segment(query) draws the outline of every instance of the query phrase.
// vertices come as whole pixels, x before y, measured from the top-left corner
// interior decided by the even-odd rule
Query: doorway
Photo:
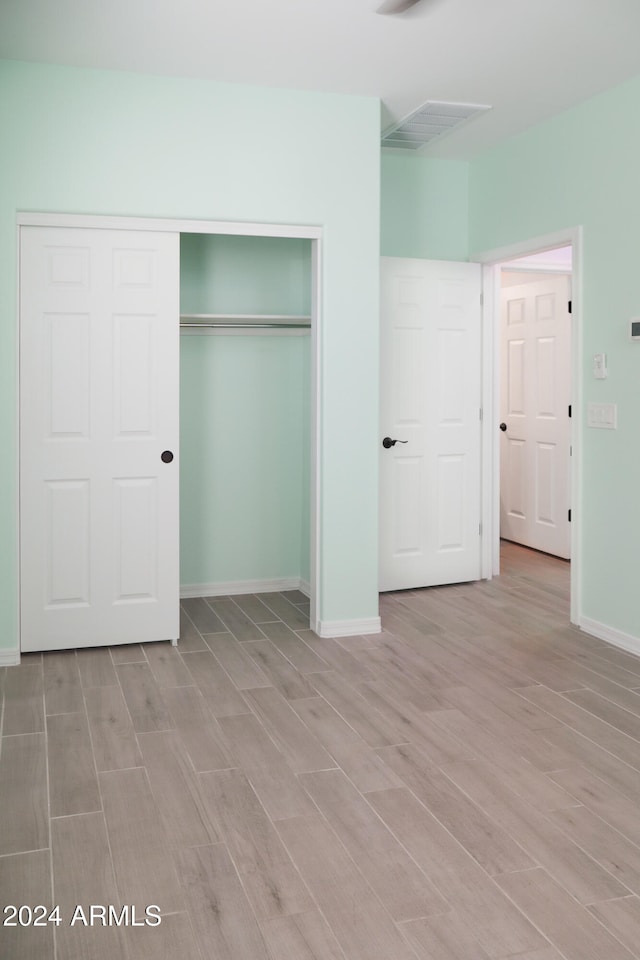
[[[305,418],[308,423],[306,442],[307,458],[300,468],[301,481],[309,491],[309,497],[304,505],[305,513],[306,536],[303,546],[308,562],[307,568],[300,567],[300,580],[308,583],[310,598],[310,627],[317,628],[317,610],[319,606],[317,553],[319,549],[318,522],[319,518],[317,472],[318,468],[319,406],[320,331],[319,294],[320,247],[322,232],[320,228],[280,225],[220,223],[215,221],[161,220],[56,214],[18,214],[19,231],[26,234],[30,228],[49,230],[48,237],[68,236],[68,244],[56,260],[56,275],[47,274],[49,287],[53,281],[65,291],[70,287],[85,290],[87,271],[83,272],[83,254],[73,246],[72,240],[82,231],[88,242],[101,236],[113,244],[117,239],[118,249],[105,247],[104,255],[105,291],[114,287],[112,264],[119,266],[123,249],[127,256],[119,273],[119,285],[132,288],[132,297],[138,298],[128,311],[116,304],[113,308],[112,317],[121,318],[132,328],[131,317],[143,316],[145,326],[143,332],[154,325],[150,322],[151,309],[139,304],[140,290],[157,286],[156,279],[171,278],[171,289],[159,299],[165,304],[162,325],[167,330],[167,343],[177,345],[178,295],[177,273],[179,260],[177,241],[182,234],[214,235],[301,240],[307,244],[308,309],[309,349],[306,355],[295,358],[295,365],[290,365],[299,379],[304,379],[308,385]],[[81,630],[76,626],[66,626],[55,635],[43,627],[41,634],[47,638],[45,643],[36,638],[37,630],[32,628],[30,644],[25,644],[25,634],[21,634],[21,649],[60,649],[64,647],[92,646],[96,644],[95,635],[100,631],[92,629],[106,619],[103,615],[89,622],[93,599],[97,591],[81,578],[98,565],[87,562],[94,554],[87,553],[112,535],[109,520],[113,513],[109,495],[115,485],[101,482],[94,487],[106,492],[102,502],[95,497],[96,507],[84,493],[89,484],[84,479],[79,483],[65,475],[55,479],[54,493],[63,492],[54,499],[54,507],[60,502],[61,508],[55,513],[63,518],[59,523],[40,524],[42,535],[34,550],[23,544],[21,578],[22,629],[25,629],[24,611],[26,606],[25,584],[28,580],[41,608],[45,596],[44,607],[46,612],[63,610],[69,617],[77,610],[87,614]],[[169,623],[174,617],[160,617],[158,623],[146,632],[143,627],[146,622],[145,611],[159,605],[158,598],[168,598],[170,605],[175,601],[175,618],[177,623],[178,601],[177,554],[175,533],[177,529],[177,501],[176,486],[162,511],[152,497],[147,498],[151,505],[145,513],[133,505],[129,512],[140,528],[140,516],[161,520],[172,533],[172,546],[170,550],[156,551],[155,526],[148,524],[149,534],[144,541],[143,546],[148,562],[150,587],[144,593],[135,585],[119,592],[127,599],[128,609],[134,610],[141,623],[128,621],[122,633],[109,631],[110,642],[130,642],[129,636],[146,639],[174,639],[177,634]],[[177,465],[170,467],[177,449],[177,443],[160,455],[161,446],[156,450],[159,435],[158,424],[162,425],[166,418],[158,413],[155,398],[165,395],[172,398],[175,391],[163,391],[159,385],[167,380],[158,363],[158,351],[152,346],[144,353],[145,341],[141,334],[133,345],[139,347],[137,355],[122,340],[117,367],[120,386],[116,396],[129,398],[129,407],[139,417],[132,426],[126,424],[128,432],[149,441],[148,446],[154,461],[162,462],[166,474]],[[67,420],[78,411],[100,410],[102,418],[107,423],[106,432],[110,437],[114,430],[109,424],[109,411],[113,408],[111,384],[114,377],[105,376],[93,380],[88,372],[90,366],[75,363],[74,358],[78,356],[78,345],[83,339],[74,335],[80,321],[73,320],[78,310],[72,317],[73,323],[63,316],[64,324],[56,323],[56,350],[49,350],[49,354],[57,364],[55,382],[60,388],[61,407]],[[42,538],[53,530],[57,537],[58,555],[69,554],[69,517],[76,520],[74,531],[78,534],[72,542],[77,560],[75,567],[66,560],[64,565],[56,564],[56,569],[62,570],[66,578],[59,576],[54,585],[55,589],[54,602],[46,602],[47,595],[42,585],[50,581],[51,550],[42,550]],[[70,432],[66,419],[61,427],[56,423],[56,432],[66,439],[77,440],[74,447],[80,447],[84,436],[92,437],[95,433],[91,422],[88,427],[82,420],[81,427]],[[21,396],[21,479],[31,472],[24,470],[23,458],[28,445],[24,430],[30,426],[23,415],[31,394],[23,388]],[[154,556],[170,556],[172,566],[161,582],[162,589],[158,588]],[[171,248],[160,264],[153,247],[157,237],[168,237],[171,243]],[[28,528],[25,522],[29,515],[27,502],[23,496],[19,504],[21,537]],[[105,535],[93,536],[94,517],[104,518]],[[105,604],[110,608],[119,602],[122,608],[121,596],[114,599],[107,583]],[[83,388],[84,406],[77,404],[75,396],[70,398],[69,388],[75,388],[77,392]],[[33,572],[32,557],[41,555],[50,559]],[[136,494],[142,485],[136,475],[133,482],[128,480],[127,492],[131,487]],[[165,351],[167,357],[171,356],[172,377],[176,359],[175,345]],[[59,408],[48,401],[42,401],[38,417],[42,420],[42,410]],[[139,424],[142,409],[152,427],[142,429]],[[32,312],[39,324],[49,315],[33,308]],[[135,236],[141,249],[141,254],[128,250]],[[90,303],[78,317],[94,317]],[[67,376],[66,369],[81,369],[82,375]],[[128,563],[132,554],[124,548],[119,553]],[[36,258],[36,273],[42,274],[41,266],[44,260]],[[145,474],[143,478],[145,490],[154,486]],[[35,501],[42,500],[41,485],[34,493]],[[47,414],[45,426],[51,434],[50,423],[52,414]],[[118,529],[132,526],[127,516]],[[98,576],[100,583],[112,582],[105,576]],[[119,490],[123,485],[122,478],[118,476],[116,486]],[[177,404],[172,403],[172,416],[177,415]],[[38,435],[49,439],[44,427]],[[103,353],[111,355],[108,341]],[[43,348],[34,343],[33,354]],[[91,388],[91,403],[86,399],[89,395],[88,383]],[[149,387],[145,394],[142,387],[148,381]],[[135,562],[136,577],[140,568],[140,564]],[[22,349],[21,360],[28,354]],[[66,362],[67,368],[59,361],[60,357]],[[77,588],[77,582],[84,590],[84,594]],[[48,380],[45,385],[49,390],[50,384]],[[63,331],[59,336],[58,326]],[[139,376],[141,371],[147,378]]]
[[[180,385],[181,464],[180,468],[181,594],[183,598],[302,589],[309,594],[309,462],[311,241],[304,239],[180,233],[181,368]]]
[[[500,344],[500,535],[502,539],[564,559],[570,559],[571,486],[571,285],[572,247],[566,246],[501,263]]]
[[[582,230],[576,227],[483,252],[471,258],[483,263],[483,288],[484,294],[483,317],[483,362],[486,373],[483,389],[483,406],[485,413],[483,424],[483,523],[490,534],[483,541],[483,576],[491,577],[500,573],[501,493],[501,454],[504,432],[499,429],[502,420],[503,384],[501,330],[503,265],[521,261],[516,265],[524,274],[545,264],[549,273],[567,272],[566,254],[549,253],[564,248],[571,248],[571,296],[569,366],[571,385],[569,432],[570,462],[568,485],[568,500],[571,513],[569,542],[570,568],[570,621],[577,624],[579,615],[580,516],[579,449],[582,386],[580,369],[581,345]]]

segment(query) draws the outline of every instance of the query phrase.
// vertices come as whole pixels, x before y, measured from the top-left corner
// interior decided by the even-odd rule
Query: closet
[[[311,241],[304,239],[193,234],[180,235],[180,346],[181,468],[180,472],[181,592],[183,596],[205,596],[301,587],[308,592],[310,540],[309,466],[310,440],[310,353]]]
[[[299,588],[310,594],[313,622],[317,598],[317,414],[319,228],[49,214],[20,214],[20,482],[19,486],[21,649],[25,651],[178,638],[179,596],[205,596]]]

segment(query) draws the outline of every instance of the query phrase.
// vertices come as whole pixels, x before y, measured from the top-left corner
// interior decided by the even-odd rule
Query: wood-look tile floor
[[[5,960],[397,960],[627,960],[640,955],[640,660],[568,625],[568,564],[505,543],[503,576],[489,582],[388,594],[381,598],[383,634],[327,641],[309,631],[307,601],[298,593],[184,601],[181,643],[107,648],[24,656],[21,665],[0,671],[3,699],[0,768],[0,905],[59,906],[60,924],[26,925],[0,926],[0,956]],[[102,926],[99,912],[90,926],[90,907],[128,908],[129,925]],[[143,922],[147,906],[158,905],[163,921],[154,927]]]

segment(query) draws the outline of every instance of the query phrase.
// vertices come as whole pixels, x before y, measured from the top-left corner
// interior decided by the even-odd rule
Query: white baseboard
[[[587,633],[595,637],[634,654],[640,655],[640,638],[630,635],[611,627],[586,617],[581,617],[579,621],[579,627]]]
[[[0,650],[0,667],[18,665],[20,662],[20,649],[16,647],[14,648]]]
[[[309,585],[298,577],[287,578],[221,582],[216,583],[183,585],[180,586],[180,598],[186,598],[211,597],[220,596],[289,591],[299,589],[308,596],[310,592]]]
[[[381,621],[379,616],[374,618],[337,621],[320,621],[318,625],[318,636],[325,638],[332,638],[362,635],[376,634],[381,632]]]
[[[306,597],[310,598],[311,594],[311,587],[309,582],[301,579],[298,584],[298,588]]]

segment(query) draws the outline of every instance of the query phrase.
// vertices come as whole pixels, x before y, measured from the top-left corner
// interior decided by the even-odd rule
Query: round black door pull
[[[507,429],[507,425],[505,422],[501,422],[499,426],[499,429],[503,432],[505,432]]]
[[[403,440],[405,441],[388,438],[390,437],[385,437],[382,442],[383,447],[386,449],[393,447],[397,443],[401,443],[405,444],[409,441]]]
[[[162,462],[167,463],[171,463],[174,457],[173,453],[169,450],[162,451],[161,458]]]

